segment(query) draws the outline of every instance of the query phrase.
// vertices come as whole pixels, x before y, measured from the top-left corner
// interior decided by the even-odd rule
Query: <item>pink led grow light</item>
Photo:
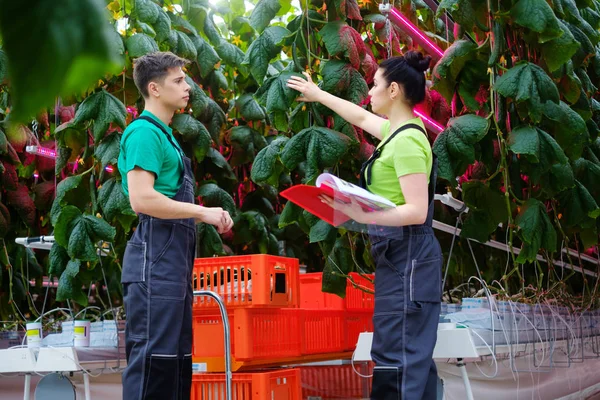
[[[425,48],[431,57],[436,61],[442,58],[444,52],[430,39],[398,10],[392,7],[389,14],[391,21],[401,28],[409,33],[412,38],[424,48]]]

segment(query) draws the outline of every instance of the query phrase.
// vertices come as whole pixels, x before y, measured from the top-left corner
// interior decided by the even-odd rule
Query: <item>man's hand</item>
[[[201,207],[200,215],[195,219],[197,223],[203,222],[215,226],[219,234],[227,233],[233,227],[233,222],[228,212],[219,207]]]

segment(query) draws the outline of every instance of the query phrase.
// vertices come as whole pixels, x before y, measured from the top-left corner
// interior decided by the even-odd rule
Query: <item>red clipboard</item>
[[[293,186],[281,192],[280,195],[295,204],[334,226],[340,225],[351,219],[339,211],[336,212],[335,223],[334,220],[334,209],[320,200],[318,196],[325,195],[334,198],[336,197],[334,189],[324,184],[320,187],[302,184]]]
[[[322,202],[319,198],[322,194],[335,199],[335,201],[340,201],[350,203],[352,198],[336,190],[323,182],[320,187],[305,185],[295,185],[281,192],[280,195],[295,204],[299,206],[332,225],[337,226],[341,225],[350,220],[350,218],[338,210],[336,211],[330,206]],[[364,211],[374,211],[371,207],[359,201]]]

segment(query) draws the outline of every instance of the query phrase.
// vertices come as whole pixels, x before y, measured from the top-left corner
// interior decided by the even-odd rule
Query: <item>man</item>
[[[127,245],[123,261],[122,279],[125,309],[127,314],[125,339],[128,365],[123,374],[123,400],[159,399],[189,399],[191,387],[192,311],[192,292],[191,279],[196,239],[196,223],[202,222],[214,225],[220,234],[229,231],[233,223],[228,213],[220,208],[209,208],[194,204],[194,179],[189,158],[185,156],[168,126],[176,110],[186,107],[189,97],[190,86],[186,82],[182,68],[188,62],[169,52],[156,52],[137,59],[134,66],[134,81],[145,101],[145,111],[126,128],[121,140],[121,151],[118,162],[124,191],[129,197],[132,208],[139,216],[139,225]]]

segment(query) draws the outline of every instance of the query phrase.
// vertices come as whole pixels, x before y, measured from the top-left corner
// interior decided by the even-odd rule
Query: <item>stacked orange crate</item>
[[[264,255],[240,256],[196,259],[194,270],[194,290],[208,290],[216,292],[222,297],[226,305],[231,332],[232,369],[236,371],[244,369],[343,358],[348,358],[351,354],[348,349],[347,326],[348,317],[343,310],[322,309],[316,314],[313,308],[299,308],[300,285],[297,259]],[[224,372],[224,338],[223,325],[218,306],[212,298],[197,296],[194,300],[194,328],[193,359],[197,371]]]
[[[311,398],[326,399],[342,399],[349,400],[369,398],[372,382],[372,376],[373,363],[362,363],[359,365],[348,365],[326,366],[303,366],[299,368],[301,372],[302,394],[303,399]]]
[[[232,375],[232,399],[243,400],[264,400],[268,399],[285,400],[302,400],[300,381],[300,369],[285,369],[279,370],[248,373],[237,373]],[[225,374],[194,374],[192,380],[192,385],[191,400],[226,400]]]
[[[374,275],[361,275],[357,273],[350,273],[350,278],[347,285],[345,299],[333,294],[322,292],[322,273],[300,274],[300,306],[305,309],[313,310],[338,310],[343,312],[344,319],[343,324],[345,337],[343,351],[354,351],[360,332],[373,332],[372,317],[374,309]]]

